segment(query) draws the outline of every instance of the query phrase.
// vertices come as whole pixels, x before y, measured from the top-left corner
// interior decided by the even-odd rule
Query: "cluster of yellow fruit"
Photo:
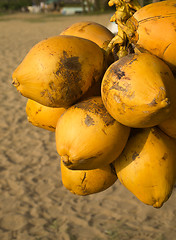
[[[105,190],[114,184],[117,179],[139,199],[144,203],[158,208],[162,206],[168,199],[172,192],[176,179],[176,81],[174,74],[176,67],[176,0],[172,0],[153,3],[144,7],[135,9],[133,0],[129,1],[115,0],[116,7],[115,20],[118,25],[118,33],[115,37],[108,29],[101,25],[93,22],[82,22],[74,24],[57,36],[51,37],[38,43],[31,49],[22,62],[13,73],[13,84],[22,95],[28,98],[26,109],[29,122],[36,126],[55,132],[57,151],[61,158],[62,184],[74,194],[85,195],[96,193]],[[127,19],[119,12],[124,6],[129,10]]]

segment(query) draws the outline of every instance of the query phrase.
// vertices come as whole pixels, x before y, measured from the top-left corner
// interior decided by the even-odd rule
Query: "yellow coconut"
[[[176,69],[176,58],[175,54],[176,50],[176,6],[175,8],[176,0],[169,0],[167,1],[163,1],[149,4],[136,11],[132,17],[127,21],[127,29],[124,30],[127,32],[129,38],[134,44],[146,49],[153,54],[161,58],[167,62],[173,69]]]
[[[47,130],[54,131],[55,131],[56,125],[59,118],[66,109],[64,108],[54,108],[45,106],[37,102],[30,99],[29,98],[26,105],[26,109],[27,117],[28,121],[34,125],[34,126],[42,128]]]
[[[111,116],[121,123],[129,127],[140,128],[151,127],[157,125],[169,117],[174,101],[175,103],[176,82],[172,73],[172,72],[166,63],[157,57],[149,53],[141,53],[137,54],[130,54],[113,63],[106,71],[102,81],[101,91],[104,104]]]
[[[78,22],[73,24],[60,33],[60,35],[70,35],[84,38],[90,40],[94,42],[101,47],[101,48],[106,49],[108,44],[114,36],[114,34],[108,29],[104,26],[95,22],[89,21],[81,21],[83,22]]]
[[[105,69],[105,56],[103,50],[95,43],[89,40],[73,36],[54,36],[38,43],[32,48],[21,63],[14,72],[12,76],[14,85],[22,95],[28,98],[50,107],[66,107],[70,106],[74,103],[90,88],[93,83],[98,81],[101,79]]]
[[[64,113],[59,119],[57,123],[56,130],[56,145],[58,154],[60,155],[63,162],[69,169],[84,170],[99,168],[112,162],[117,158],[124,148],[128,138],[130,130],[130,128],[122,125],[112,118],[106,110],[103,104],[101,97],[93,97],[78,103],[67,109]]]
[[[121,155],[117,159],[114,164],[116,171],[118,177],[121,183],[130,191],[141,201],[146,204],[151,205],[154,207],[158,208],[162,206],[164,202],[166,202],[170,196],[172,192],[176,178],[176,141],[165,134],[157,127],[151,127],[153,128],[140,129],[136,130],[132,136],[131,135],[129,139],[124,150]]]
[[[88,195],[100,192],[105,190],[110,187],[116,182],[117,178],[117,176],[114,169],[112,165],[108,165],[100,169],[86,170],[73,170],[69,169],[64,165],[62,161],[61,162],[61,166],[62,182],[65,187],[71,192],[74,194],[81,195]]]

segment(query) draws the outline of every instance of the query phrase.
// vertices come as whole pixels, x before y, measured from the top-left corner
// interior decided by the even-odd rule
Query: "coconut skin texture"
[[[28,121],[35,126],[41,128],[51,131],[55,132],[57,122],[59,118],[63,113],[66,109],[64,108],[54,108],[45,106],[37,102],[30,99],[28,99],[26,106],[26,112]]]
[[[106,60],[104,52],[97,44],[89,40],[73,36],[55,36],[42,41],[41,41],[33,47],[13,73],[12,77],[14,85],[21,94],[26,97],[49,107],[68,107],[75,103],[94,83],[101,80],[105,70]]]
[[[71,192],[74,194],[83,196],[93,194],[104,191],[105,190],[110,187],[116,182],[117,178],[114,168],[112,165],[108,165],[103,167],[99,169],[87,170],[72,170],[67,168],[61,160],[61,168],[62,182],[65,187]]]
[[[123,185],[136,196],[139,200],[148,205],[150,205],[156,208],[160,208],[169,198],[172,192],[176,179],[176,140],[168,136],[164,133],[157,127],[152,128],[140,129],[136,129],[130,137],[122,154],[115,160],[114,164],[118,178]]]
[[[102,101],[101,97],[93,97],[78,103],[67,109],[64,113],[59,119],[57,123],[55,135],[56,137],[56,145],[58,154],[60,155],[63,162],[69,169],[82,170],[88,170],[92,169],[99,168],[112,162],[116,159],[122,151],[127,141],[130,132],[130,128],[123,125],[119,123],[111,117],[105,108]]]
[[[84,38],[90,40],[94,42],[100,47],[104,49],[106,49],[106,48],[108,44],[114,36],[114,34],[104,26],[95,22],[89,21],[81,21],[83,22],[78,22],[73,24],[60,33],[60,35],[70,35]]]
[[[101,94],[104,105],[112,117],[122,124],[135,128],[140,128],[151,127],[157,125],[169,117],[175,99],[176,83],[172,72],[165,62],[150,53],[138,53],[134,54],[130,54],[124,57],[110,65],[103,78],[101,88]]]
[[[112,53],[107,53],[107,51],[106,50],[109,43],[112,39],[114,36],[114,34],[108,29],[104,26],[95,22],[89,21],[81,21],[83,22],[78,22],[73,24],[60,33],[60,35],[69,35],[84,38],[94,42],[95,43],[101,48],[106,51],[105,52],[107,60],[107,65],[109,66],[114,61],[114,57]]]
[[[167,62],[167,63],[172,69],[172,70],[176,71],[176,58],[175,54],[176,50],[176,2],[175,0],[170,0],[168,1],[163,1],[149,4],[136,11],[132,17],[128,20],[126,25],[127,27],[126,32],[131,42],[132,42],[137,46],[145,49]]]

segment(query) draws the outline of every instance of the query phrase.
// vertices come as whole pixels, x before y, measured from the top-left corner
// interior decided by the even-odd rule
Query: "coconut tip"
[[[19,87],[20,84],[16,77],[11,78],[13,79],[12,82],[12,83],[16,88]]]

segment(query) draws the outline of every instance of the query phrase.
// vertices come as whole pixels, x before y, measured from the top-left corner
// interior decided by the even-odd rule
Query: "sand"
[[[83,239],[95,240],[176,240],[176,191],[174,190],[169,200],[160,209],[156,209],[141,202],[118,181],[111,187],[105,191],[100,193],[83,197],[74,195],[67,190],[62,184],[60,169],[60,159],[56,151],[55,140],[54,133],[46,130],[35,127],[27,121],[25,109],[27,99],[23,97],[17,92],[15,87],[11,83],[11,75],[13,71],[21,61],[32,46],[41,40],[58,34],[72,23],[84,20],[93,20],[106,26],[108,25],[111,14],[95,16],[54,17],[43,17],[35,15],[13,14],[14,15],[0,17],[0,112],[0,185],[0,240],[85,240]]]

